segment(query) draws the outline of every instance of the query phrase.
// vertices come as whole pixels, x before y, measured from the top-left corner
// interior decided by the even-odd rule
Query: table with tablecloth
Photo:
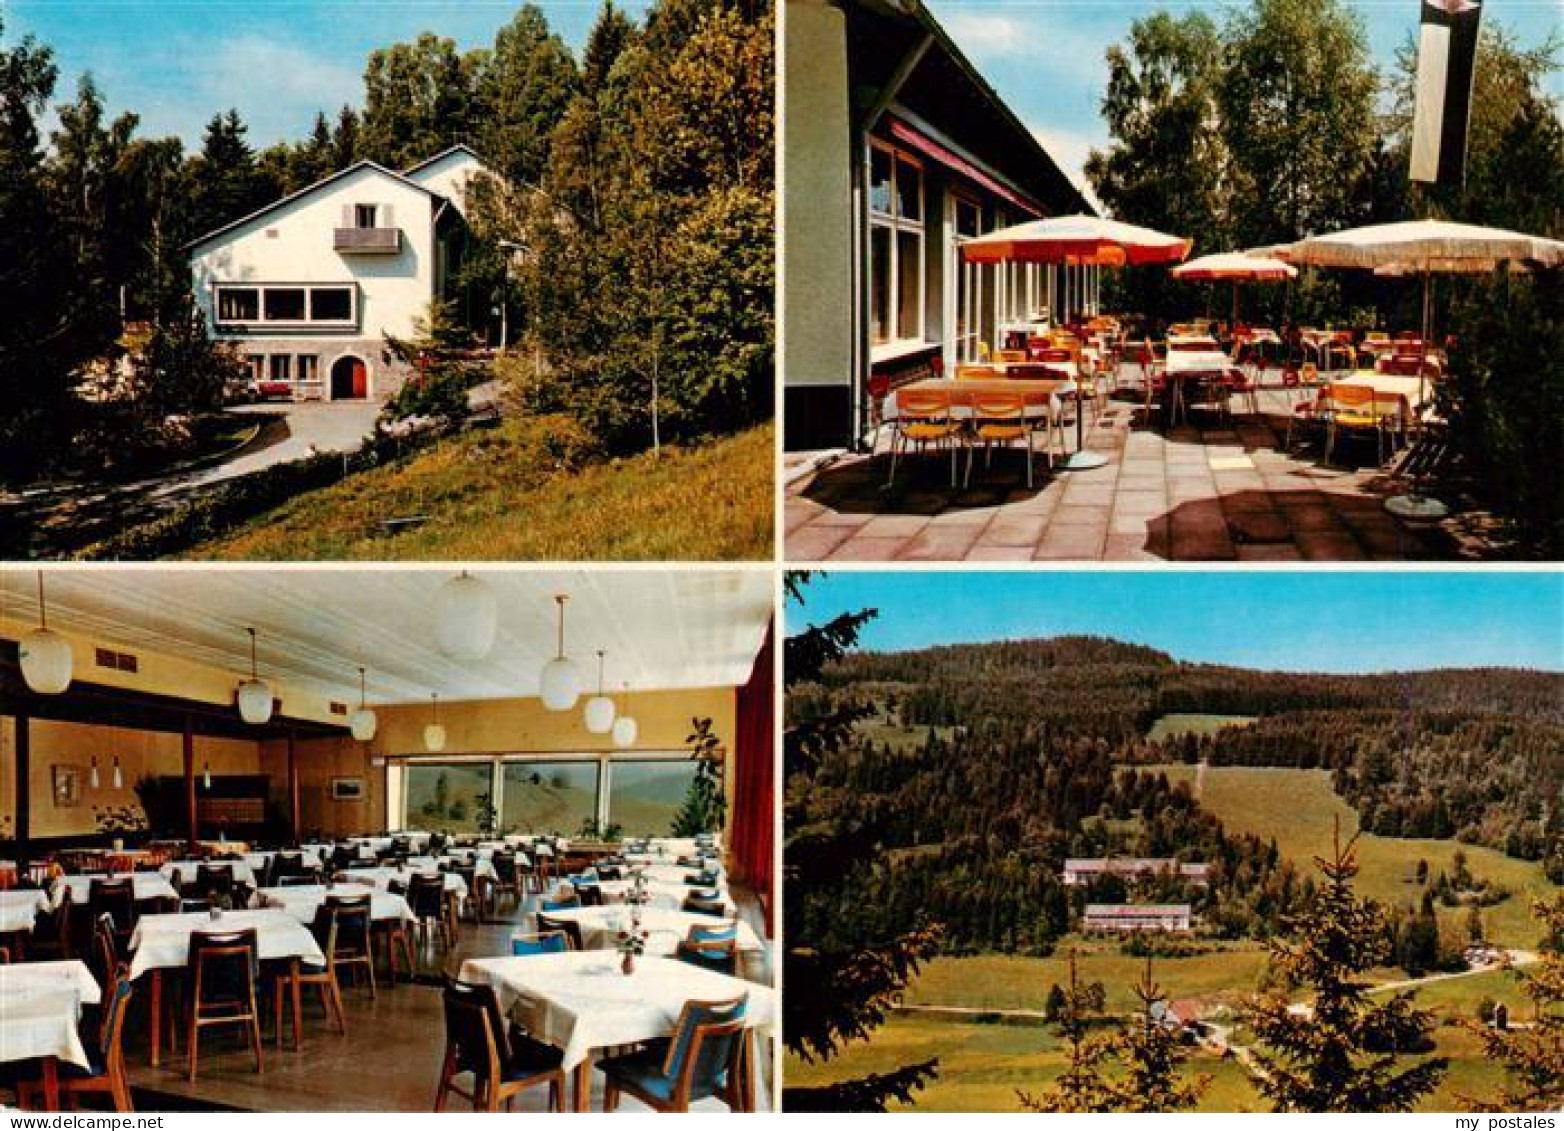
[[[1192,382],[1223,382],[1234,369],[1234,362],[1227,354],[1216,348],[1195,348],[1183,349],[1169,348],[1164,363],[1164,373],[1173,392],[1165,410],[1165,420],[1176,423],[1185,411],[1185,384]]]
[[[974,402],[980,396],[1014,394],[1020,395],[1029,416],[1043,417],[1045,413],[1057,415],[1059,394],[1073,391],[1076,383],[1068,379],[1010,378],[998,376],[991,379],[966,377],[959,379],[930,378],[920,379],[899,387],[888,396],[885,407],[885,416],[888,421],[899,416],[898,398],[907,393],[937,392],[948,397],[953,417],[959,419],[970,417]]]
[[[707,887],[694,886],[681,883],[671,883],[652,881],[645,885],[648,906],[678,910],[692,892],[717,890],[719,899],[727,912],[732,913],[735,906],[721,883]],[[633,880],[601,880],[597,885],[607,903],[623,903],[633,886]]]
[[[318,910],[329,896],[337,898],[356,898],[366,894],[366,885],[348,884],[285,886],[259,889],[251,899],[251,907],[283,910],[304,924],[312,923]],[[415,918],[404,896],[370,887],[370,918],[374,921],[399,921],[413,923]]]
[[[620,955],[611,951],[583,951],[531,956],[469,959],[461,966],[460,980],[493,986],[502,1009],[532,1037],[563,1050],[563,1067],[575,1072],[575,1110],[588,1109],[593,1050],[638,1043],[672,1035],[686,1001],[726,1001],[747,994],[744,1024],[750,1032],[773,1037],[778,1019],[776,990],[672,959],[641,956],[631,974],[622,973]],[[747,1057],[752,1070],[756,1064],[754,1055]]]
[[[1382,403],[1392,410],[1399,418],[1403,428],[1411,426],[1427,408],[1426,398],[1431,396],[1433,383],[1413,375],[1384,374],[1373,370],[1364,370],[1333,380],[1325,391],[1327,396],[1330,388],[1338,385],[1371,388],[1374,392],[1377,413]]]
[[[160,873],[152,872],[123,872],[111,874],[83,874],[60,876],[52,882],[50,891],[54,907],[58,906],[68,889],[72,904],[85,905],[90,901],[91,889],[94,881],[117,880],[131,880],[133,899],[138,902],[162,899],[178,900],[179,894],[169,879]]]
[[[31,932],[37,915],[51,909],[51,898],[47,892],[34,889],[14,889],[0,892],[0,935],[16,933]]]
[[[236,883],[254,886],[255,876],[251,867],[243,858],[226,858],[209,861],[177,861],[164,864],[159,873],[171,881],[177,880],[179,884],[192,884],[196,881],[198,870],[201,866],[226,868],[230,870]]]
[[[298,850],[260,850],[244,853],[242,859],[256,875],[263,873],[274,858],[280,855],[293,856],[304,869],[320,868],[323,860],[317,851],[303,849]]]
[[[641,927],[648,933],[647,952],[654,955],[673,955],[679,941],[687,937],[692,927],[719,927],[733,924],[715,917],[653,906],[641,909]],[[630,908],[620,905],[576,908],[544,913],[546,918],[576,923],[580,930],[585,949],[611,949],[615,947],[619,933],[628,929],[631,918]],[[742,952],[760,952],[765,945],[747,923],[737,921],[737,949]]]
[[[161,1057],[162,979],[164,970],[183,970],[187,964],[191,937],[194,933],[225,934],[254,928],[258,955],[261,961],[284,961],[296,969],[301,961],[324,963],[324,956],[310,931],[293,915],[284,910],[267,908],[258,910],[224,911],[215,916],[207,912],[144,915],[140,917],[128,945],[131,953],[130,973],[133,980],[149,975],[151,984],[149,1008],[151,1063],[156,1067]],[[293,1012],[299,1016],[299,1005],[296,999]]]
[[[79,1026],[82,1006],[100,1003],[102,992],[86,965],[77,959],[0,966],[0,1064],[39,1059],[44,1086],[44,1109],[59,1110],[58,1063],[63,1061],[85,1069],[91,1063],[80,1037]]]
[[[681,865],[669,863],[640,864],[630,860],[629,869],[632,874],[641,874],[649,881],[670,884],[685,884],[689,878],[697,875],[703,870],[693,865]],[[722,883],[724,872],[720,865],[713,867],[718,883]],[[714,886],[697,884],[691,886]]]
[[[405,863],[410,870],[432,873],[438,870],[441,863],[448,862],[464,867],[473,867],[475,878],[487,879],[491,882],[498,882],[498,875],[492,863],[492,858],[465,858],[452,854],[446,854],[439,857],[426,856],[408,857]]]
[[[388,890],[392,882],[408,885],[414,875],[443,877],[444,890],[452,893],[464,901],[468,894],[468,886],[461,876],[453,872],[439,872],[432,868],[416,869],[401,869],[378,867],[352,867],[339,874],[346,883],[371,886],[379,890]]]

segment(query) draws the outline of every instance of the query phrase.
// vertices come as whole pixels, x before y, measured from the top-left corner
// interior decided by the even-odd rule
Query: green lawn
[[[1357,829],[1357,813],[1333,791],[1328,771],[1275,768],[1208,767],[1200,803],[1221,820],[1230,831],[1251,833],[1267,840],[1274,837],[1283,856],[1312,871],[1312,858],[1329,852],[1334,821],[1339,818],[1344,837]],[[1554,890],[1538,864],[1515,859],[1491,849],[1444,840],[1388,838],[1365,834],[1359,843],[1359,892],[1387,903],[1412,904],[1421,899],[1422,889],[1414,882],[1417,860],[1426,860],[1432,872],[1453,870],[1452,856],[1462,850],[1474,875],[1496,881],[1514,893],[1506,901],[1481,911],[1489,940],[1526,949],[1536,946],[1540,930],[1530,914],[1531,901]],[[1150,768],[1167,773],[1171,781],[1195,781],[1196,767],[1172,764]],[[1442,916],[1453,919],[1458,928],[1464,926],[1465,909],[1439,909]]]
[[[1181,737],[1186,734],[1211,735],[1227,727],[1251,725],[1257,719],[1252,716],[1206,714],[1170,713],[1160,717],[1153,723],[1146,736],[1149,741],[1158,741],[1172,737]]]
[[[465,434],[397,465],[361,473],[333,486],[295,498],[220,539],[191,547],[185,556],[193,559],[298,560],[769,560],[774,540],[774,428],[768,424],[706,445],[592,465],[576,472],[549,472],[533,439],[513,422],[496,429]],[[382,519],[427,514],[425,523],[390,536],[382,532]]]

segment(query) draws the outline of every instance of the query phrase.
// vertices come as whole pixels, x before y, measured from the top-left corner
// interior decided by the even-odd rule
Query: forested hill
[[[819,685],[790,694],[789,711],[807,713],[843,695],[865,702],[902,726],[955,728],[953,757],[1004,762],[1014,753],[1000,746],[1036,750],[1046,762],[1051,751],[1092,749],[1102,755],[1091,776],[1070,775],[1072,793],[1089,785],[1099,796],[1072,801],[1071,812],[1089,812],[1107,789],[1101,766],[1178,762],[1316,768],[1331,770],[1336,791],[1358,810],[1364,829],[1388,836],[1458,838],[1527,859],[1546,860],[1550,876],[1564,883],[1564,674],[1515,669],[1461,669],[1358,675],[1256,671],[1227,666],[1184,663],[1154,649],[1093,637],[1062,637],[852,655],[824,672]],[[1154,733],[1157,719],[1173,715],[1248,716],[1250,725]],[[873,729],[866,731],[859,755],[874,763]],[[943,822],[933,814],[906,814],[913,828],[925,817]]]

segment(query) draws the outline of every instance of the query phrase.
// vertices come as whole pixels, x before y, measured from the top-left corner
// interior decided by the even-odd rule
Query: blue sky
[[[249,139],[258,150],[280,140],[297,140],[308,134],[317,108],[332,116],[343,103],[361,106],[363,68],[372,49],[411,40],[426,29],[455,40],[460,50],[492,46],[495,31],[515,15],[521,0],[0,0],[7,42],[29,33],[53,48],[60,73],[57,102],[73,99],[80,74],[91,70],[112,112],[131,110],[142,116],[142,136],[178,135],[191,148],[198,146],[204,125],[215,113],[236,106],[250,128]],[[553,28],[579,55],[601,0],[545,0],[541,4]],[[619,0],[619,7],[638,19],[648,5],[644,0]]]
[[[1106,84],[1105,48],[1126,40],[1133,21],[1159,9],[1178,13],[1203,8],[1220,22],[1226,9],[1248,5],[1124,0],[926,0],[951,37],[1072,177],[1078,179],[1089,148],[1104,146],[1109,137],[1097,110]],[[1422,0],[1347,0],[1363,18],[1373,55],[1382,72],[1391,70],[1396,50],[1418,29]],[[1561,0],[1486,0],[1483,20],[1505,24],[1524,46],[1537,46],[1561,25]],[[1552,92],[1564,95],[1564,78],[1554,74]]]
[[[1163,649],[1180,659],[1268,669],[1351,672],[1493,666],[1564,670],[1564,573],[1478,572],[1467,570],[1438,572],[1235,571],[954,572],[835,572],[813,578],[802,610],[790,602],[785,616],[789,632],[846,611],[875,606],[880,614],[868,627],[860,644],[872,650],[907,650],[929,645],[1075,634],[1100,635]]]

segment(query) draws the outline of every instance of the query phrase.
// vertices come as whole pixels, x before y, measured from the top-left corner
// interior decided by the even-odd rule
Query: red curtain
[[[733,814],[729,827],[733,873],[757,895],[763,904],[768,934],[773,927],[775,902],[774,879],[776,804],[775,777],[775,722],[774,623],[768,627],[764,643],[757,656],[748,681],[737,690],[734,765]]]

